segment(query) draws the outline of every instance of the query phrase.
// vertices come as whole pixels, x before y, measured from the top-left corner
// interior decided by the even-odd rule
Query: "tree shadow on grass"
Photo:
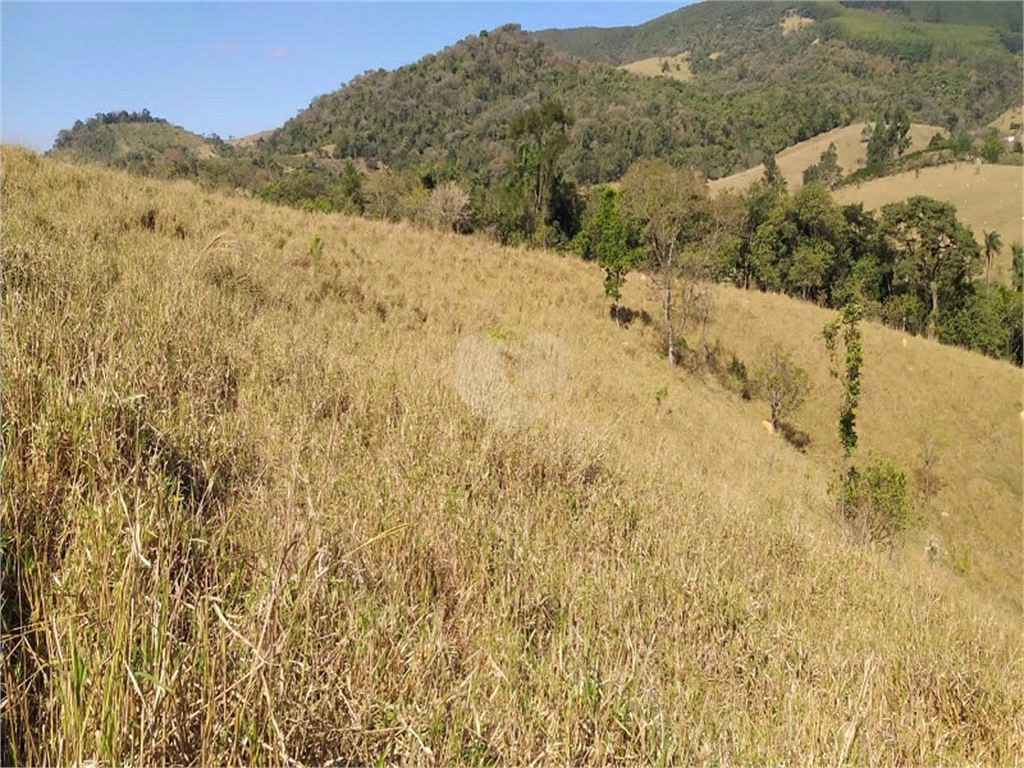
[[[611,319],[615,320],[622,326],[628,328],[632,322],[638,319],[642,322],[644,326],[648,326],[652,323],[652,318],[646,310],[637,311],[627,307],[617,306],[611,306],[609,312]]]
[[[788,443],[804,454],[811,441],[810,435],[787,422],[780,422],[778,432]]]

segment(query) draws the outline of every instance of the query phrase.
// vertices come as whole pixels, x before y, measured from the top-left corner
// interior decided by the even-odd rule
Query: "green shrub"
[[[734,352],[725,372],[725,382],[727,387],[732,391],[739,395],[745,400],[751,400],[753,387],[746,366]]]
[[[874,459],[861,469],[853,466],[847,471],[844,484],[844,498],[840,498],[840,509],[845,520],[858,533],[869,541],[892,544],[900,533],[912,527],[916,521],[910,502],[905,473],[893,464],[883,459]],[[833,485],[832,492],[838,497],[838,488]]]
[[[321,236],[317,233],[312,237],[307,250],[308,255],[314,259],[318,259],[321,257],[323,250],[323,241]]]

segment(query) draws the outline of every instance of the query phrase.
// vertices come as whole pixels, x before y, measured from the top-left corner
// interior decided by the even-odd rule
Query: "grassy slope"
[[[692,80],[692,73],[690,69],[688,52],[674,56],[666,57],[662,56],[639,60],[622,66],[621,68],[631,73],[646,76],[663,77],[683,81]],[[668,71],[664,71],[663,66],[667,62],[669,66]]]
[[[1017,106],[1009,109],[989,124],[998,130],[1003,135],[1015,134],[1020,135],[1022,123],[1024,125],[1024,108]]]
[[[1012,763],[1022,758],[1020,583],[1020,371],[1003,363],[869,326],[861,422],[865,447],[910,462],[918,432],[934,428],[944,446],[937,472],[947,484],[927,518],[945,553],[928,565],[916,540],[892,557],[854,545],[831,519],[824,490],[835,466],[834,403],[817,332],[828,313],[781,297],[719,289],[714,332],[750,362],[767,338],[780,338],[810,371],[815,393],[797,422],[814,440],[803,456],[759,428],[766,409],[668,368],[652,351],[653,328],[618,329],[608,318],[597,268],[571,259],[360,219],[307,214],[86,167],[69,167],[16,150],[2,150],[2,423],[5,763],[523,763]],[[547,417],[511,438],[471,414],[453,389],[449,361],[460,340],[472,333],[504,333],[511,348],[540,330],[561,337],[573,352],[573,374]],[[627,303],[658,315],[643,279],[627,284]],[[951,550],[967,547],[973,568],[966,579],[951,572]],[[151,230],[141,215],[151,207],[159,212]]]
[[[216,151],[204,138],[179,126],[159,122],[117,123],[95,126],[93,130],[110,134],[113,140],[114,156],[103,159],[111,161],[122,160],[134,152],[149,151],[159,153],[169,148],[180,148],[200,159],[215,157]],[[59,159],[92,159],[92,155],[87,147],[71,147],[52,151],[52,155]]]
[[[862,139],[862,132],[865,126],[861,121],[845,127],[838,128],[787,148],[776,155],[777,162],[791,190],[802,185],[803,173],[807,167],[818,162],[821,154],[833,142],[836,146],[839,166],[847,174],[865,165],[867,153],[866,144]],[[713,193],[723,190],[743,191],[753,181],[762,178],[764,171],[763,163],[752,168],[708,183]],[[924,149],[935,133],[948,134],[944,129],[928,125],[912,124],[910,134],[912,145],[909,151]]]
[[[995,260],[994,276],[1008,281],[1011,268],[1010,243],[1024,241],[1024,231],[1021,214],[1024,209],[1024,194],[1022,190],[1022,173],[1019,167],[986,164],[958,163],[903,173],[870,181],[855,187],[845,187],[834,192],[839,203],[862,202],[867,209],[876,209],[887,203],[904,199],[913,195],[924,194],[956,205],[959,218],[972,229],[976,240],[981,244],[984,231],[998,231],[1004,247]]]

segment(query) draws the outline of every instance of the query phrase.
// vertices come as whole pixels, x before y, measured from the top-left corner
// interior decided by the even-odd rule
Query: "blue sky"
[[[217,133],[224,139],[280,126],[319,95],[334,90],[365,70],[399,67],[475,33],[512,22],[528,30],[582,26],[636,25],[687,4],[679,2],[335,3],[0,3],[0,132],[2,140],[48,150],[59,130],[102,111],[149,109],[152,114],[201,134]]]

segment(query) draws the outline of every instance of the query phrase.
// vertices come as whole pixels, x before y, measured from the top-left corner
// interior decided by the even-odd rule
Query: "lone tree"
[[[627,223],[618,211],[616,191],[609,187],[602,191],[601,204],[594,220],[596,242],[594,250],[598,263],[605,272],[604,290],[606,295],[612,302],[612,314],[621,325],[618,303],[621,297],[621,289],[625,282],[626,275],[636,267],[642,256],[642,251],[634,243]]]
[[[700,172],[690,168],[676,169],[661,159],[641,158],[632,165],[621,181],[621,189],[623,209],[639,226],[641,234],[649,247],[649,267],[662,293],[669,366],[676,365],[673,314],[673,285],[678,267],[677,258],[680,250],[699,241],[706,231],[711,217],[711,210],[707,184]]]
[[[1011,243],[1012,265],[1012,274],[1011,278],[1014,289],[1019,292],[1024,288],[1024,248],[1021,243]]]
[[[983,230],[983,241],[985,252],[985,280],[989,279],[991,266],[995,256],[999,254],[1002,248],[1002,242],[999,233],[994,231],[990,232]]]
[[[763,177],[764,183],[771,189],[780,194],[785,194],[787,187],[787,183],[777,163],[774,153],[769,150],[765,150],[763,157],[764,172]]]
[[[860,370],[863,363],[863,350],[859,325],[862,312],[858,303],[850,302],[844,306],[839,317],[828,323],[823,330],[823,335],[830,359],[830,375],[843,383],[844,395],[839,420],[839,433],[844,452],[841,475],[841,514],[845,519],[846,513],[847,463],[857,447],[856,416],[861,391]],[[840,342],[843,350],[841,368],[837,363]]]
[[[805,186],[816,181],[828,189],[834,189],[842,179],[842,169],[838,162],[838,154],[834,143],[830,143],[829,147],[821,153],[818,163],[810,166],[804,171],[803,180]]]
[[[905,201],[887,205],[882,208],[882,231],[895,253],[895,274],[925,301],[930,300],[930,311],[928,319],[928,337],[934,340],[942,306],[952,303],[976,270],[980,256],[980,249],[969,230],[957,220],[955,206],[924,196],[915,196]]]
[[[539,107],[530,109],[516,117],[509,126],[509,136],[514,140],[522,139],[520,164],[523,176],[530,181],[530,201],[535,213],[542,214],[546,211],[559,157],[569,144],[567,128],[573,124],[573,118],[558,101],[544,101]]]
[[[794,364],[789,353],[775,346],[764,365],[755,368],[754,380],[757,394],[769,404],[771,411],[771,423],[774,430],[778,431],[783,420],[797,411],[805,400],[809,387],[808,372]]]

